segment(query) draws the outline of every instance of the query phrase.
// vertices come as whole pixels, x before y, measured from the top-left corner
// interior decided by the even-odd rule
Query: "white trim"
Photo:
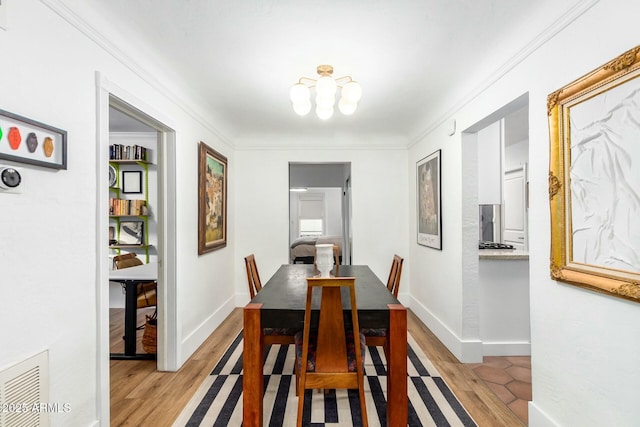
[[[483,352],[483,356],[531,356],[531,346],[530,342],[520,341],[487,342],[486,341],[482,343]]]
[[[194,353],[210,335],[212,331],[216,329],[231,313],[236,307],[236,296],[234,295],[222,304],[219,309],[213,313],[199,325],[194,330],[194,331],[184,338],[181,344],[181,364],[194,354]],[[245,297],[249,297],[247,293]]]
[[[110,424],[109,343],[109,322],[108,249],[104,243],[107,239],[108,225],[107,207],[108,193],[107,172],[109,139],[108,118],[112,95],[147,115],[162,138],[158,148],[158,161],[159,179],[158,192],[159,238],[158,257],[159,262],[158,281],[163,285],[158,295],[158,315],[161,320],[158,326],[158,370],[174,371],[178,369],[180,333],[177,323],[176,274],[176,234],[175,215],[176,211],[175,164],[176,145],[172,122],[147,104],[111,82],[98,71],[95,73],[96,95],[96,140],[96,168],[98,172],[96,178],[96,314],[97,318],[96,345],[97,370],[96,387],[96,410],[99,423],[106,426]]]
[[[569,9],[560,17],[536,36],[507,61],[494,71],[489,78],[482,82],[429,125],[422,131],[417,133],[416,136],[411,138],[407,148],[411,148],[444,123],[448,121],[455,113],[460,110],[469,103],[512,70],[550,40],[561,31],[567,27],[596,4],[600,0],[582,0]]]
[[[172,90],[156,78],[153,73],[145,69],[133,58],[120,49],[70,8],[60,0],[39,0],[45,5],[96,44],[121,64],[161,93],[188,115],[219,138],[221,142],[225,144],[230,148],[234,148],[234,144],[220,131],[210,122],[206,118],[207,114],[193,109],[190,103],[186,102],[183,97],[177,94]]]
[[[528,401],[528,425],[532,426],[541,427],[559,427],[560,425],[552,420],[549,416],[536,405],[535,401]]]
[[[100,85],[100,74],[96,73],[96,147],[97,151],[95,168],[97,172],[96,181],[96,243],[96,336],[96,415],[101,425],[110,426],[110,370],[109,357],[110,353],[109,332],[109,287],[108,274],[110,266],[108,264],[108,251],[104,242],[108,242],[108,219],[104,213],[108,211],[108,183],[104,180],[108,172],[108,150],[109,140],[108,136],[109,98],[108,91]]]
[[[452,353],[461,363],[482,363],[482,342],[478,339],[461,339],[446,325],[422,304],[412,296],[409,296],[410,303],[409,307],[420,319]]]

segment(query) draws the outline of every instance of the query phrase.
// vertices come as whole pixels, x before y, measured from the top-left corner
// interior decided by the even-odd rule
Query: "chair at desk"
[[[400,282],[403,262],[403,258],[398,255],[394,255],[387,285],[388,290],[397,298]],[[369,346],[383,346],[385,354],[388,360],[387,336],[388,330],[385,328],[376,329],[370,328],[366,328],[361,331],[366,337],[368,347]]]
[[[359,332],[359,328],[354,277],[335,277],[333,278],[307,278],[307,295],[303,331],[296,334],[296,393],[298,397],[298,406],[297,425],[302,426],[305,389],[329,389],[342,388],[358,390],[363,427],[368,425],[364,392],[364,373],[365,337]],[[312,294],[317,287],[321,293],[321,302],[317,325],[311,326]],[[345,325],[341,291],[343,287],[348,287],[351,311],[351,321]]]
[[[137,308],[142,308],[156,306],[157,304],[157,284],[156,280],[151,282],[139,284],[137,288]],[[121,255],[115,256],[113,259],[115,269],[121,269],[144,264],[142,262],[134,252]]]
[[[265,346],[275,344],[280,344],[285,345],[294,344],[294,335],[299,330],[290,328],[263,328]],[[244,257],[246,269],[250,294],[252,300],[258,292],[262,289],[262,286],[256,263],[254,253]]]

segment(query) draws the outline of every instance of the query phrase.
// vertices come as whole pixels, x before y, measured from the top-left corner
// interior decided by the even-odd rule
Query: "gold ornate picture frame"
[[[550,137],[549,195],[551,219],[551,243],[550,272],[553,279],[640,303],[640,46],[636,46],[604,65],[549,95],[547,103]]]

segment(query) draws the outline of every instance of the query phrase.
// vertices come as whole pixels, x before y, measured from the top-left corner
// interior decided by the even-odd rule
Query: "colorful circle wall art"
[[[43,123],[0,109],[0,160],[5,159],[10,161],[24,163],[54,169],[67,169],[67,132]]]

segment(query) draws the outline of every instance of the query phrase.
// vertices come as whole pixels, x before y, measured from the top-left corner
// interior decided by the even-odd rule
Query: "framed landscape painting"
[[[551,246],[550,275],[555,280],[634,301],[640,303],[640,194],[640,46],[636,46],[600,67],[549,95],[547,105],[549,119],[550,141],[549,197],[551,220]]]
[[[441,232],[442,228],[441,209],[441,150],[437,151],[417,162],[417,240],[418,244],[442,250],[442,239]]]
[[[202,254],[225,247],[227,243],[227,158],[202,142],[199,143],[199,204],[198,213],[199,217],[198,224],[198,253]]]

